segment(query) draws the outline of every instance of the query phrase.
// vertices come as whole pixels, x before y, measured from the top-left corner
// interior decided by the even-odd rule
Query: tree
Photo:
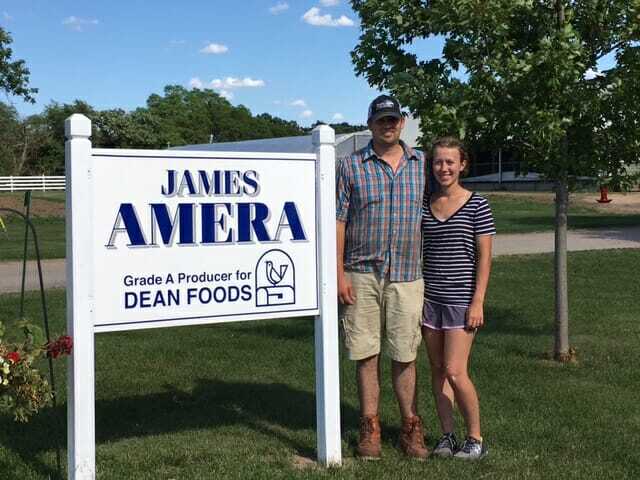
[[[98,146],[104,148],[165,148],[168,137],[162,129],[160,118],[145,109],[137,109],[130,113],[120,109],[100,111],[96,113],[94,123],[97,130],[97,138],[93,141]]]
[[[12,42],[12,38],[9,33],[0,27],[0,90],[12,95],[18,96],[31,103],[35,103],[34,95],[37,93],[37,89],[28,87],[30,73],[23,60],[18,60],[12,61],[13,50],[9,47]]]
[[[20,175],[25,165],[30,144],[29,137],[28,123],[21,120],[14,107],[0,102],[0,168],[12,175]],[[29,72],[23,60],[12,60],[13,52],[10,47],[12,40],[10,34],[0,27],[0,91],[4,91],[6,94],[21,97],[28,102],[35,103],[34,95],[37,93],[37,89],[29,87]]]
[[[211,136],[214,142],[223,142],[275,137],[280,136],[292,136],[305,134],[295,122],[289,122],[264,114],[254,117],[248,109],[242,105],[234,106],[211,89],[196,89],[188,90],[178,85],[171,85],[164,88],[164,96],[155,94],[151,95],[147,101],[147,110],[160,119],[162,129],[167,135],[167,143],[174,145],[196,144],[209,143]]]
[[[365,76],[371,85],[391,91],[422,120],[424,139],[455,133],[468,140],[509,149],[519,155],[525,170],[532,169],[555,182],[556,222],[555,266],[556,286],[555,358],[564,362],[570,358],[566,266],[566,242],[568,193],[577,176],[604,176],[621,185],[630,180],[628,166],[640,162],[640,0],[435,0],[427,2],[412,0],[352,0],[353,7],[361,19],[362,35],[352,54],[356,72]],[[406,48],[418,39],[429,39],[438,36],[444,40],[443,58],[419,59]],[[608,56],[615,56],[615,66],[603,72],[597,72],[598,61]]]
[[[364,131],[368,129],[368,125],[352,125],[346,122],[342,122],[338,123],[334,123],[328,124],[331,128],[333,128],[336,134],[345,134]],[[321,121],[316,121],[309,127],[308,132],[311,132],[317,125],[327,124]]]
[[[19,117],[15,108],[4,103],[0,103],[0,171],[3,171],[10,175],[19,175],[21,170],[21,158],[24,158],[24,150],[20,141],[21,133],[21,123]]]

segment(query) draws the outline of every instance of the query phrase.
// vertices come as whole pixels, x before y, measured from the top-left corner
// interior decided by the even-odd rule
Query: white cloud
[[[233,93],[227,90],[220,90],[219,92],[220,96],[230,101],[230,99],[231,101],[234,97]]]
[[[280,2],[269,8],[269,12],[273,15],[276,15],[281,13],[289,9],[289,4],[285,2]]]
[[[290,106],[297,107],[306,108],[307,106],[306,102],[302,99],[298,99],[293,101],[290,103]]]
[[[86,27],[91,26],[98,25],[99,21],[96,19],[87,19],[74,16],[66,17],[61,23],[66,26],[70,29],[74,31],[80,32],[84,31]]]
[[[242,79],[238,78],[231,77],[227,77],[223,79],[215,79],[210,82],[210,87],[217,90],[230,90],[240,88],[257,88],[265,86],[265,81],[258,79],[253,79],[249,77],[246,77]]]
[[[196,77],[193,77],[189,82],[189,84],[190,88],[195,89],[203,89],[204,85],[200,78]]]
[[[325,7],[329,7],[338,5],[340,2],[340,0],[320,0],[319,4]]]
[[[343,114],[339,113],[335,113],[332,118],[332,121],[336,121],[337,122],[345,120]]]
[[[191,89],[211,89],[216,90],[219,95],[228,100],[234,99],[233,89],[244,88],[256,88],[265,86],[265,82],[262,80],[255,80],[249,77],[241,78],[227,77],[223,79],[215,79],[208,83],[203,82],[199,77],[192,77],[188,84]]]
[[[301,17],[304,22],[314,26],[329,27],[346,27],[353,26],[354,24],[353,20],[343,15],[338,18],[334,18],[329,14],[321,15],[319,7],[312,7]]]
[[[214,43],[209,43],[208,45],[200,50],[200,53],[207,54],[223,54],[228,52],[229,48],[225,45]]]
[[[589,68],[585,73],[584,78],[587,80],[591,80],[597,77],[601,77],[605,75],[601,72],[595,69]]]
[[[303,118],[309,118],[313,115],[313,111],[307,109],[300,113],[300,117]]]
[[[169,42],[170,46],[178,46],[186,44],[186,40],[172,40]]]
[[[279,100],[274,100],[273,103],[275,105],[281,105],[282,102]]]

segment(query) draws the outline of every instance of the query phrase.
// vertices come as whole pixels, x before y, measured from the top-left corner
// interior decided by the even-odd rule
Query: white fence
[[[65,190],[65,176],[43,176],[0,176],[0,191],[6,191],[10,192],[21,191],[26,191],[30,190],[35,191],[46,191]]]

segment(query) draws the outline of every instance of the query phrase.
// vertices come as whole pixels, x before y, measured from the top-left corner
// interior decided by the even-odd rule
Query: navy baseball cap
[[[374,99],[369,106],[367,122],[374,122],[378,119],[387,116],[398,118],[402,117],[400,105],[396,99],[388,95],[381,95]]]

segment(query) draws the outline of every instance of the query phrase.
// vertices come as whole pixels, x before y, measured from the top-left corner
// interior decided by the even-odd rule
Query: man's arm
[[[345,274],[344,267],[344,249],[345,243],[346,223],[338,220],[336,223],[337,243],[337,280],[338,300],[343,304],[355,304],[355,294],[351,283]]]

